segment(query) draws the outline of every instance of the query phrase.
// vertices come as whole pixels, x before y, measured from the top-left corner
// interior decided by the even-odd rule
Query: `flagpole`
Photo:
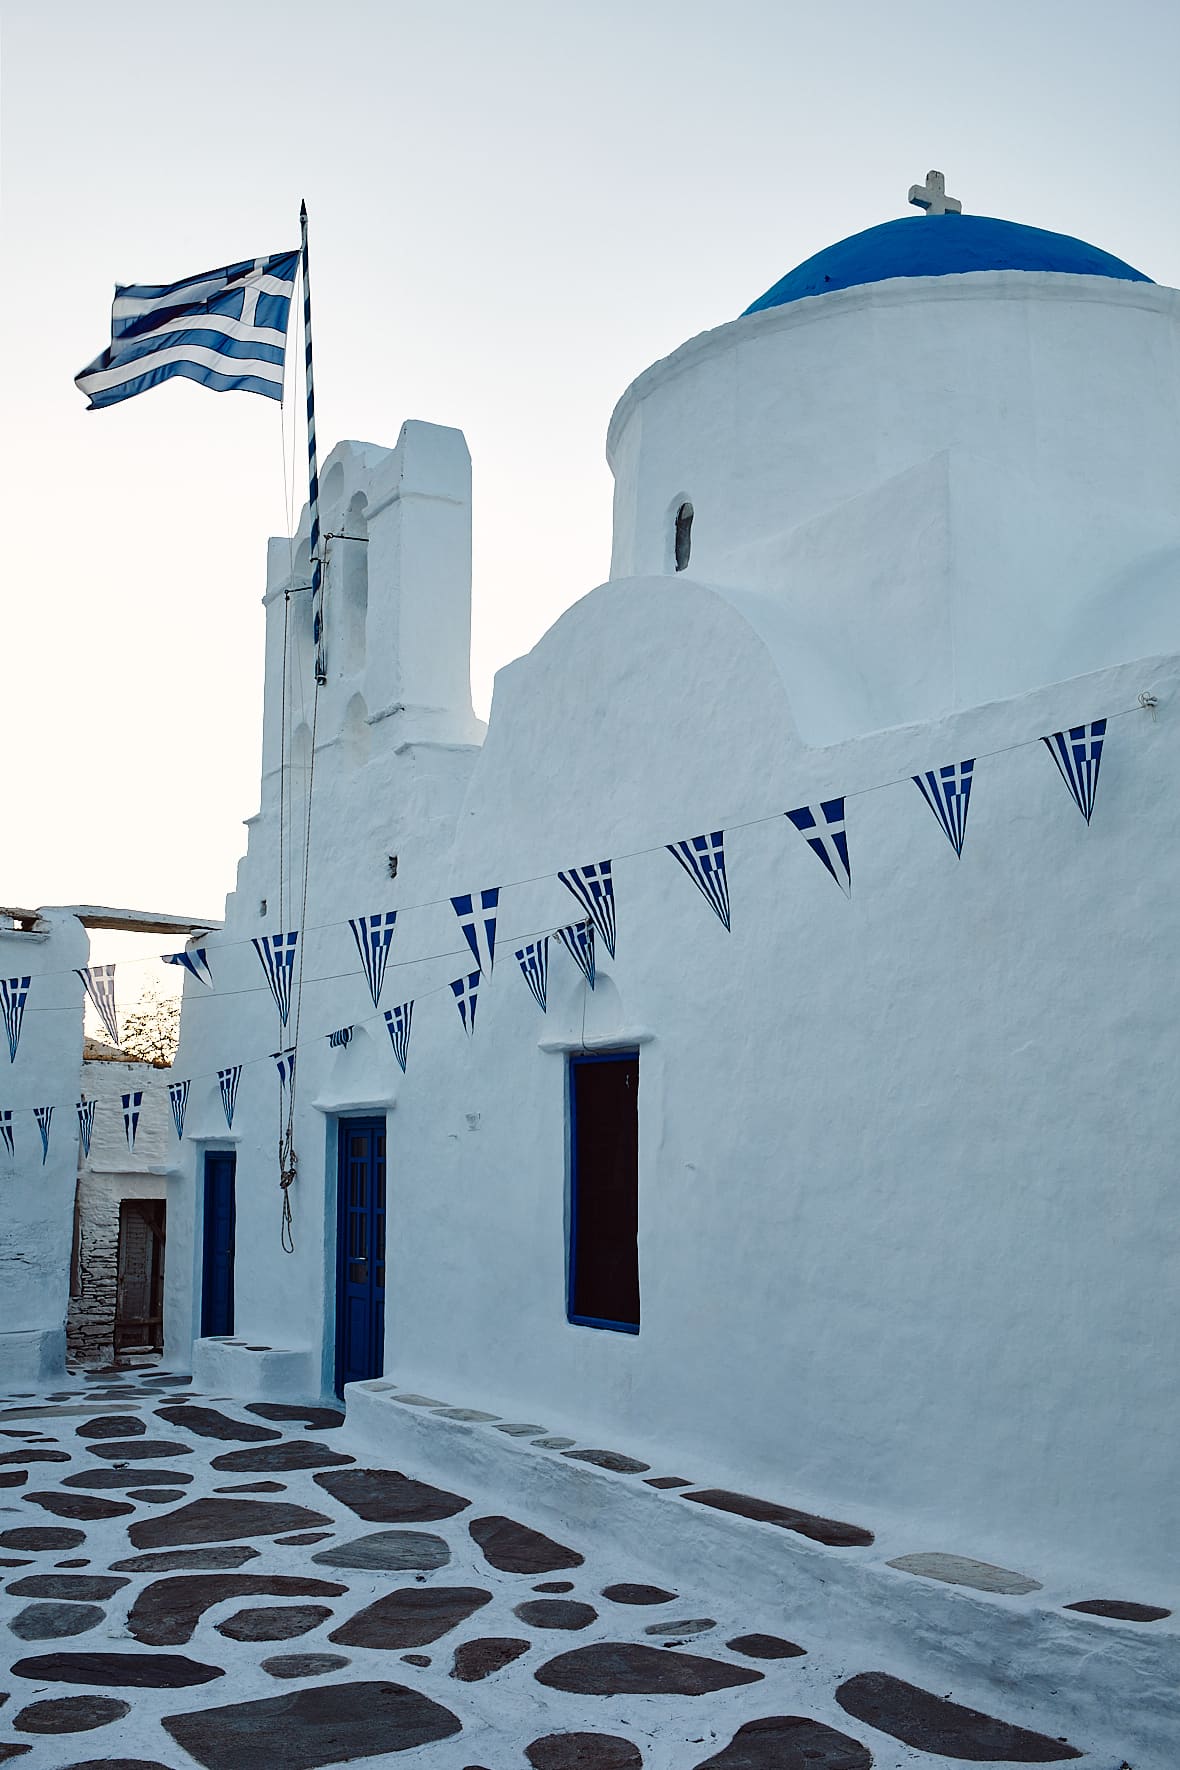
[[[305,201],[301,201],[301,257],[303,284],[308,461],[309,478],[310,550],[312,577],[312,627],[315,662],[315,678],[318,685],[327,681],[322,612],[322,570],[318,500],[318,475],[314,407],[314,392],[307,210]]]

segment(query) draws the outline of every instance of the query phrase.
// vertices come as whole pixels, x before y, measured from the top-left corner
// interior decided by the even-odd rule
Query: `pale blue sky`
[[[610,410],[630,379],[692,334],[732,318],[795,263],[830,241],[905,212],[907,187],[937,165],[966,209],[1082,235],[1164,282],[1179,283],[1180,9],[1143,0],[797,5],[784,0],[447,3],[203,4],[187,9],[45,1],[2,8],[2,211],[4,265],[4,805],[0,902],[103,901],[219,915],[257,798],[265,539],[284,528],[278,407],[176,381],[110,411],[88,414],[71,378],[105,343],[113,282],[167,280],[297,243],[300,195],[311,213],[321,454],[344,436],[391,444],[407,416],[458,425],[469,437],[475,484],[474,683],[477,707],[486,712],[493,673],[608,571],[610,484],[602,449]]]

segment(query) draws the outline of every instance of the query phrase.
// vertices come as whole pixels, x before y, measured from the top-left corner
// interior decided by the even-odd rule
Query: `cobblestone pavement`
[[[1055,1735],[969,1709],[867,1665],[845,1663],[832,1643],[792,1639],[789,1614],[750,1614],[739,1597],[655,1587],[641,1571],[628,1578],[610,1544],[570,1534],[563,1541],[464,1495],[352,1455],[340,1413],[194,1396],[183,1377],[122,1371],[76,1380],[50,1396],[0,1396],[0,1757],[34,1770],[302,1770],[354,1761],[448,1770],[888,1770],[1076,1760],[1106,1770],[1110,1759],[1089,1756]]]

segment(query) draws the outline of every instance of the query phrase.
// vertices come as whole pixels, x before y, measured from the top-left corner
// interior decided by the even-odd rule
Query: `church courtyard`
[[[452,1492],[421,1469],[377,1467],[336,1410],[193,1395],[188,1379],[149,1368],[91,1373],[49,1393],[0,1397],[1,1762],[18,1759],[30,1770],[299,1770],[355,1762],[453,1770],[763,1770],[946,1770],[963,1763],[1064,1763],[1118,1770],[1124,1761],[1059,1724],[1074,1698],[1032,1700],[1014,1668],[1008,1702],[974,1707],[968,1674],[950,1690],[944,1668],[920,1679],[922,1644],[899,1631],[892,1654],[856,1649],[842,1635],[837,1580],[830,1629],[801,1621],[788,1583],[776,1604],[745,1594],[741,1583],[662,1581],[660,1561],[624,1552],[609,1525],[554,1531],[552,1516],[508,1515],[479,1491]],[[701,1497],[687,1476],[545,1434],[544,1427],[450,1407],[451,1424],[526,1441],[545,1460],[571,1456],[597,1480],[644,1483],[692,1527],[684,1498]],[[1018,1615],[1034,1582],[994,1569],[961,1562],[957,1577],[977,1582],[963,1613],[965,1660],[973,1655],[971,1611],[999,1603]],[[1085,1611],[1068,1625],[1124,1655],[1152,1626],[1146,1606]],[[830,1556],[864,1551],[855,1526],[794,1513],[791,1532]],[[755,1538],[773,1523],[753,1505],[745,1509]],[[432,1397],[404,1396],[421,1417],[442,1408]],[[711,1509],[742,1497],[712,1492]]]

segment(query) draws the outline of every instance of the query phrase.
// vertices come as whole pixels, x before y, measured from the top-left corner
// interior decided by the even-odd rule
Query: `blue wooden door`
[[[336,1392],[341,1395],[345,1384],[382,1375],[384,1348],[386,1162],[385,1157],[386,1126],[384,1118],[342,1120],[340,1124],[338,1166]]]
[[[208,1151],[205,1155],[203,1265],[201,1332],[203,1336],[232,1334],[234,1329],[234,1268],[236,1211],[235,1202],[236,1154],[231,1151]]]

